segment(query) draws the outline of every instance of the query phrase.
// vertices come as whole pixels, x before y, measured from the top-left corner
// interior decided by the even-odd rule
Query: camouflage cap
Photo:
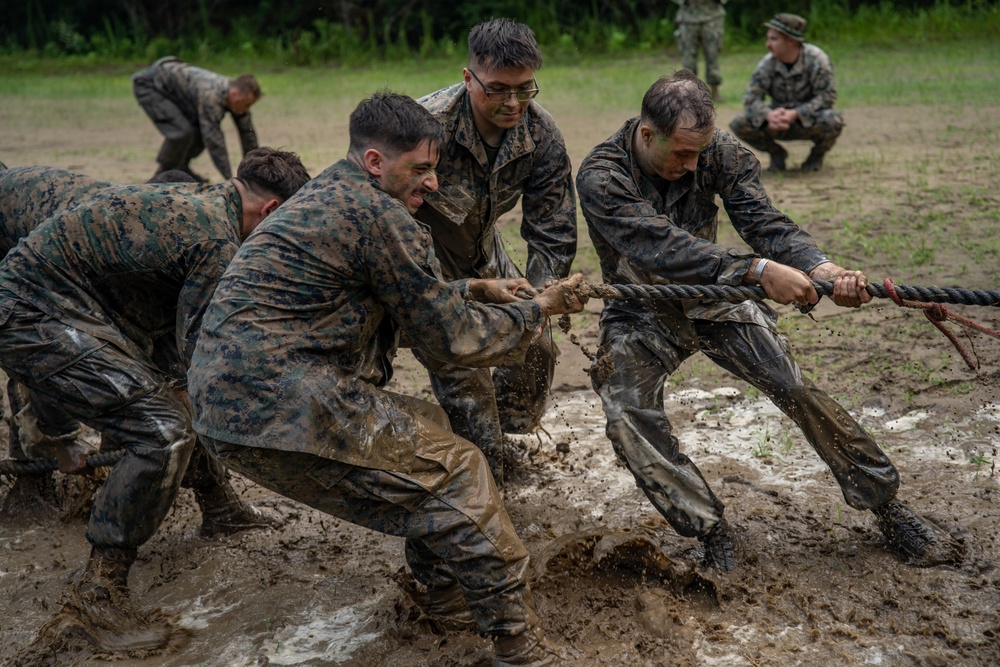
[[[773,18],[763,23],[763,26],[774,29],[800,42],[804,41],[807,22],[803,17],[789,13],[779,13]]]

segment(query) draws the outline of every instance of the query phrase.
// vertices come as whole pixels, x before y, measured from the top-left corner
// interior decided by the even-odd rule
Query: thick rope
[[[760,286],[688,285],[669,285],[593,284],[582,283],[579,292],[589,298],[633,300],[655,299],[672,300],[697,299],[711,301],[724,301],[734,303],[749,300],[763,301],[768,298],[764,288]],[[944,303],[1000,307],[1000,290],[971,290],[960,288],[951,288],[893,285],[894,292],[902,299],[933,303]],[[892,298],[888,289],[884,285],[868,284],[865,290],[875,298]],[[833,295],[833,282],[815,281],[812,284],[818,295]]]
[[[25,474],[36,474],[54,471],[58,470],[58,462],[54,459],[36,459],[24,460],[13,459],[9,460],[0,460],[0,474],[12,475]],[[116,449],[108,452],[104,452],[87,457],[87,464],[92,468],[112,466],[125,455],[126,449]]]

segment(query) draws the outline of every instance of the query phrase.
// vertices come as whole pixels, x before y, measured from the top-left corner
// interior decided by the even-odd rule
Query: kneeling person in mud
[[[83,422],[126,450],[96,495],[86,534],[93,549],[85,571],[66,597],[62,617],[77,619],[64,632],[89,639],[97,652],[157,650],[168,643],[171,629],[165,624],[148,624],[128,600],[127,577],[139,547],[149,539],[171,507],[195,444],[187,402],[175,380],[189,360],[205,309],[223,271],[241,243],[257,224],[309,179],[296,155],[263,147],[247,154],[232,181],[204,189],[173,188],[156,185],[110,186],[70,209],[58,212],[21,241],[0,264],[0,367],[26,388],[38,405],[59,406],[64,417]],[[73,448],[61,465],[67,473],[85,468],[84,452]],[[179,372],[164,371],[164,358],[181,366]]]
[[[0,256],[5,256],[22,239],[56,213],[71,209],[89,197],[115,185],[86,175],[51,167],[19,167],[0,172]],[[9,447],[12,460],[25,461],[35,458],[56,458],[65,470],[77,470],[76,461],[92,452],[91,446],[81,438],[82,430],[78,421],[65,413],[60,406],[52,404],[11,378],[6,387],[12,418]],[[193,490],[202,514],[201,536],[212,537],[269,525],[269,519],[241,501],[229,482],[227,473],[221,464],[197,446],[182,481],[182,486]],[[58,501],[52,473],[20,473],[6,495],[3,508],[5,513],[24,513],[55,505]],[[187,367],[177,356],[173,336],[168,333],[154,343],[154,358],[159,369],[168,373],[175,382],[183,383]],[[182,171],[174,170],[159,174],[147,183],[194,183],[194,179]],[[101,449],[108,450],[121,446],[111,442],[104,442]]]
[[[586,157],[576,179],[582,207],[606,282],[625,284],[760,284],[774,302],[803,306],[819,301],[811,281],[834,281],[833,301],[839,306],[856,307],[870,300],[863,272],[846,270],[829,261],[809,235],[773,206],[761,183],[759,161],[731,135],[717,128],[710,90],[688,70],[656,81],[643,98],[641,113]],[[607,417],[607,435],[645,494],[679,534],[703,541],[706,566],[730,572],[737,564],[723,506],[693,462],[681,452],[663,407],[664,380],[697,350],[762,391],[801,428],[810,443],[830,467],[850,507],[872,511],[890,549],[909,563],[929,565],[957,558],[950,538],[897,501],[898,472],[874,440],[846,410],[805,378],[775,326],[776,314],[763,303],[608,301],[601,316],[600,353],[592,378]],[[754,252],[748,253],[717,246],[717,197],[721,198],[732,224]]]
[[[554,658],[542,642],[526,584],[528,554],[515,533],[482,452],[450,430],[444,412],[431,404],[382,389],[392,376],[392,358],[402,333],[429,357],[465,366],[491,366],[519,360],[544,329],[549,315],[580,311],[584,305],[574,292],[580,275],[524,301],[515,293],[530,284],[524,279],[442,281],[427,228],[411,216],[437,186],[436,173],[442,126],[412,98],[381,92],[360,103],[351,115],[349,155],[315,178],[264,223],[241,249],[221,281],[208,310],[189,373],[195,430],[228,466],[266,487],[351,523],[405,538],[405,555],[415,580],[427,589],[421,604],[431,616],[466,620],[494,639],[497,665],[543,665]]]

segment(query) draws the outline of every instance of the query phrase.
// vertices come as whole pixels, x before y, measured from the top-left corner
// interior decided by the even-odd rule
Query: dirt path
[[[967,555],[961,566],[911,570],[885,552],[870,516],[847,508],[830,474],[796,429],[756,392],[696,356],[673,377],[666,404],[685,452],[696,460],[725,504],[743,545],[747,565],[735,576],[705,578],[694,571],[698,543],[676,536],[648,503],[610,451],[598,398],[589,388],[584,355],[563,338],[554,399],[540,437],[521,437],[511,447],[521,466],[506,491],[508,507],[534,558],[536,599],[550,637],[577,666],[1000,665],[1000,572],[997,568],[1000,482],[996,468],[1000,443],[1000,341],[975,337],[980,377],[968,370],[946,340],[917,313],[882,302],[848,313],[822,303],[812,320],[782,308],[782,326],[808,375],[838,398],[876,435],[902,472],[904,498],[954,531],[966,543]],[[403,564],[401,542],[335,520],[246,484],[245,496],[284,515],[284,528],[211,542],[198,539],[199,513],[186,490],[157,535],[142,550],[129,582],[138,605],[172,612],[193,633],[189,644],[175,655],[117,665],[222,665],[488,666],[490,645],[476,636],[437,636],[417,624],[392,577]],[[823,173],[806,178],[794,173],[765,180],[771,196],[838,259],[865,269],[873,279],[891,275],[901,282],[997,289],[1000,118],[993,109],[938,107],[847,110],[848,130]],[[0,659],[8,659],[31,640],[87,557],[82,523],[0,520]],[[117,135],[86,136],[60,154],[66,162],[111,179],[142,172],[149,156],[136,154],[137,124],[128,121]],[[563,124],[576,165],[595,141],[592,119],[578,124]],[[425,377],[406,353],[393,388],[427,396]],[[573,331],[593,349],[600,303],[591,303],[587,313],[573,318]],[[994,309],[958,309],[990,327],[1000,328]],[[52,665],[102,664],[88,655],[52,656]],[[593,275],[596,264],[583,245],[580,264]],[[11,164],[30,163],[28,141]],[[611,132],[624,119],[602,120]]]

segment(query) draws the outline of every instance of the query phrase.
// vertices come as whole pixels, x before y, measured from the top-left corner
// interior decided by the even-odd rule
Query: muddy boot
[[[801,166],[801,170],[804,172],[817,172],[821,170],[823,163],[824,156],[826,151],[820,149],[814,146]]]
[[[712,100],[716,103],[720,103],[724,101],[719,91],[719,84],[712,84],[711,87]]]
[[[150,621],[134,607],[129,597],[127,584],[128,572],[136,557],[136,549],[103,548],[94,546],[84,573],[65,598],[61,612],[63,633],[87,640],[97,652],[107,654],[130,654],[161,650],[169,644],[171,629],[170,624],[157,620]]]
[[[886,538],[887,548],[905,563],[919,567],[928,567],[941,564],[959,562],[962,556],[960,545],[948,534],[926,519],[920,516],[898,501],[893,501],[882,507],[872,509],[879,529]]]
[[[207,487],[194,489],[195,496],[202,513],[201,537],[208,539],[229,535],[248,530],[280,527],[284,522],[278,517],[264,512],[242,501],[227,480]]]
[[[407,574],[396,579],[403,589],[418,607],[434,631],[443,634],[447,632],[475,632],[478,628],[478,624],[466,604],[462,589],[457,582],[444,588],[427,590],[420,586]]]
[[[707,534],[698,537],[704,547],[704,554],[701,564],[704,568],[709,568],[721,573],[730,573],[737,567],[737,559],[735,546],[726,521],[722,518]]]
[[[786,160],[788,155],[786,149],[780,148],[770,152],[770,164],[767,170],[769,172],[778,172],[785,171],[786,167]]]
[[[60,502],[53,473],[49,472],[44,473],[22,474],[17,475],[3,502],[0,515],[11,517],[28,517],[39,519],[59,516]]]
[[[536,627],[514,636],[494,637],[493,641],[495,650],[495,655],[492,663],[493,667],[542,667],[560,665],[561,661],[556,653],[547,643],[540,629]]]

